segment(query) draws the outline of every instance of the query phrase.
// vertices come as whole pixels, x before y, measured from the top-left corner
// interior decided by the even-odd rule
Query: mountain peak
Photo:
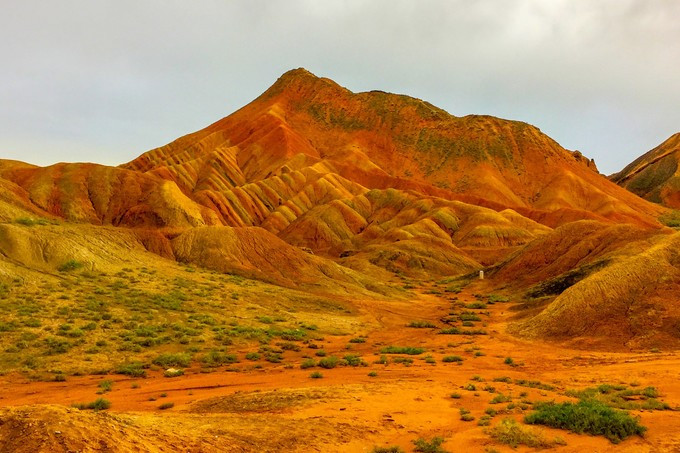
[[[338,89],[345,90],[331,79],[323,78],[317,76],[311,72],[304,68],[300,68],[292,69],[282,74],[272,86],[262,94],[262,98],[269,98],[277,96],[285,92],[304,97],[323,89]]]

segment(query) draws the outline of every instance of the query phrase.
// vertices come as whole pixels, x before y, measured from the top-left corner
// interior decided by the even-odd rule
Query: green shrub
[[[230,364],[237,363],[239,358],[234,354],[221,352],[217,350],[211,350],[201,358],[201,362],[206,366],[210,367],[214,367],[226,364]]]
[[[166,368],[171,367],[188,367],[191,362],[191,355],[186,353],[180,353],[174,354],[170,353],[166,353],[160,355],[153,360],[153,364]]]
[[[301,369],[305,369],[312,368],[316,366],[316,364],[315,360],[311,359],[307,359],[303,361],[300,366]]]
[[[83,267],[83,263],[80,262],[75,260],[69,260],[59,266],[58,266],[57,270],[60,272],[68,272],[73,271],[79,269]]]
[[[414,328],[434,328],[438,327],[434,324],[428,321],[424,321],[420,320],[421,321],[411,321],[408,325],[407,323],[407,327]]]
[[[310,376],[312,379],[318,379],[323,378],[323,374],[322,373],[318,371],[315,371],[311,373]]]
[[[170,409],[174,407],[174,403],[172,402],[164,402],[166,403],[162,403],[158,408],[161,410],[165,410]]]
[[[343,357],[343,361],[347,364],[346,365],[353,367],[363,366],[368,365],[364,362],[360,356],[356,355],[346,355]]]
[[[463,358],[459,356],[455,355],[451,355],[453,356],[447,356],[443,357],[442,361],[446,363],[458,362],[462,362],[463,360]]]
[[[405,347],[393,346],[389,346],[381,349],[381,354],[398,354],[415,355],[419,355],[427,351],[423,348],[417,347]]]
[[[632,435],[643,435],[646,430],[644,426],[640,425],[638,420],[626,412],[614,409],[597,400],[583,400],[576,403],[569,402],[558,404],[552,403],[537,405],[535,411],[525,417],[525,422],[531,424],[540,424],[556,428],[568,430],[577,433],[585,433],[604,436],[612,442],[617,443]]]
[[[111,406],[111,402],[107,400],[102,398],[98,398],[98,399],[90,403],[77,403],[72,405],[72,406],[81,410],[92,410],[96,411],[105,410],[109,409]]]
[[[674,210],[660,216],[659,219],[660,222],[665,225],[672,228],[676,228],[680,227],[680,210]]]
[[[504,395],[500,393],[499,392],[490,402],[490,404],[498,404],[508,402],[509,402],[513,399],[509,396]]]
[[[261,357],[261,355],[259,353],[255,352],[250,352],[246,354],[245,358],[248,360],[252,361],[256,361],[260,359]]]
[[[503,420],[497,425],[488,431],[492,438],[499,442],[510,446],[515,449],[520,445],[525,445],[529,447],[538,449],[554,447],[557,444],[564,444],[564,442],[557,439],[553,441],[548,440],[543,434],[537,431],[521,425],[515,419],[508,418]]]
[[[102,392],[110,392],[112,389],[113,385],[113,381],[108,379],[101,381],[98,385]]]
[[[371,453],[404,453],[404,450],[403,450],[398,446],[381,447],[375,446],[371,451]]]
[[[340,361],[337,357],[333,356],[328,356],[330,357],[325,357],[321,359],[318,363],[318,366],[325,369],[331,369],[337,367]]]
[[[140,362],[130,362],[132,363],[121,364],[116,368],[115,373],[135,377],[146,377],[146,370],[144,369],[144,365]]]
[[[429,441],[423,438],[419,438],[413,441],[414,447],[414,451],[424,453],[448,453],[441,446],[445,440],[441,437],[434,437]]]

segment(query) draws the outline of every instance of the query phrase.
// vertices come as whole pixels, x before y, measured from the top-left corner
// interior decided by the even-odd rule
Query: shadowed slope
[[[589,344],[594,343],[613,347],[620,346],[635,347],[666,346],[677,347],[680,342],[680,310],[677,305],[680,287],[680,234],[657,236],[652,246],[643,252],[620,257],[607,266],[595,272],[567,289],[537,315],[514,325],[511,330],[524,336],[560,339],[570,339]]]
[[[677,133],[655,148],[638,158],[618,173],[611,175],[610,179],[618,184],[643,198],[653,202],[660,203],[673,208],[680,209],[680,172],[679,168],[680,156],[680,133]]]

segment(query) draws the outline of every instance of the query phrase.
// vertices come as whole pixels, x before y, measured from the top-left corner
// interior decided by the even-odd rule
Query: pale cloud
[[[0,156],[42,164],[63,160],[87,160],[111,164],[127,161],[144,151],[202,127],[234,111],[260,94],[285,70],[302,66],[356,91],[378,89],[408,94],[425,99],[456,115],[489,114],[533,123],[569,149],[579,149],[596,160],[604,172],[613,172],[680,129],[680,26],[680,2],[673,0],[498,0],[494,1],[438,0],[403,1],[395,0],[186,1],[18,0],[3,1],[0,27]]]

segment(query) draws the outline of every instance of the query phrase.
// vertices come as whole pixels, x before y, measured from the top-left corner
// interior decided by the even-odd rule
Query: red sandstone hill
[[[230,225],[258,225],[274,211],[282,209],[302,192],[307,206],[356,195],[363,189],[403,189],[500,209],[511,208],[550,227],[580,219],[591,219],[632,222],[642,225],[654,225],[662,209],[644,201],[611,183],[597,172],[593,162],[577,152],[569,152],[536,128],[525,123],[477,115],[456,117],[428,103],[411,97],[380,92],[353,93],[328,79],[317,77],[303,69],[288,71],[257,99],[233,114],[197,132],[146,153],[122,167],[174,180],[186,194],[216,211],[224,223]]]
[[[660,203],[673,208],[680,209],[680,133],[676,133],[658,146],[640,157],[627,166],[622,171],[610,176],[611,180],[641,197],[652,202]]]
[[[599,174],[593,162],[577,152],[567,151],[532,125],[485,116],[456,117],[421,100],[382,92],[353,93],[333,82],[300,69],[287,72],[257,99],[226,118],[116,168],[92,164],[58,164],[43,168],[15,161],[0,160],[0,278],[10,279],[30,273],[53,272],[64,260],[75,259],[103,269],[112,261],[158,259],[148,253],[221,272],[237,273],[302,289],[348,295],[395,294],[383,283],[396,275],[423,278],[467,275],[487,267],[491,282],[524,300],[530,309],[511,328],[516,334],[549,338],[585,338],[617,346],[675,342],[680,316],[675,309],[680,278],[677,252],[678,234],[661,227],[656,218],[669,212],[666,208],[643,199]],[[675,206],[678,134],[613,177],[616,182],[650,200]],[[47,219],[35,227],[35,218]]]

